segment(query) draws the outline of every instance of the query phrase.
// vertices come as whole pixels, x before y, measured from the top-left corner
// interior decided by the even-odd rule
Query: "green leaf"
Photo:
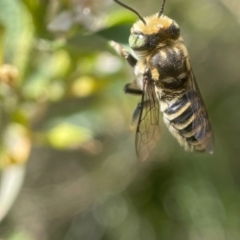
[[[131,29],[132,24],[127,23],[125,24],[117,25],[104,29],[103,29],[95,33],[105,38],[108,40],[112,40],[122,44],[128,44],[128,40],[130,32],[130,27]]]
[[[107,50],[108,52],[110,48],[108,45],[107,41],[106,41],[101,37],[95,34],[87,35],[78,34],[73,37],[67,40],[67,45],[71,47],[71,46],[77,48],[77,52],[78,51],[81,53],[92,53],[98,51],[102,51]]]
[[[61,123],[50,130],[47,134],[48,141],[49,141],[51,145],[57,148],[62,148],[62,149],[70,147],[78,146],[82,143],[87,141],[92,138],[90,130],[85,128],[67,123]]]

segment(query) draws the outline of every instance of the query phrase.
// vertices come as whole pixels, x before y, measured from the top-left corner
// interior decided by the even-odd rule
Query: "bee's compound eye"
[[[180,29],[178,25],[174,20],[170,26],[169,26],[168,30],[171,38],[173,39],[177,39],[179,37],[180,33]]]
[[[135,32],[131,33],[131,34],[129,38],[129,44],[132,49],[137,49],[145,47],[147,44],[147,36],[146,36],[139,32]]]

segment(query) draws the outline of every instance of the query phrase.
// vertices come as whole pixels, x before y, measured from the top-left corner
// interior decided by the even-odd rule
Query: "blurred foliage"
[[[215,153],[211,156],[207,154],[188,153],[183,150],[163,126],[161,139],[149,162],[143,164],[137,161],[134,149],[134,133],[129,131],[131,113],[139,99],[133,96],[125,96],[122,90],[124,85],[133,79],[133,71],[110,47],[107,40],[114,40],[126,46],[130,27],[137,17],[109,0],[98,1],[94,0],[0,0],[0,105],[0,164],[2,168],[10,165],[27,163],[27,175],[22,191],[9,215],[0,225],[0,238],[6,240],[60,239],[107,240],[187,240],[238,240],[240,236],[240,181],[239,177],[240,165],[240,147],[239,143],[240,129],[240,113],[236,105],[240,99],[240,72],[239,68],[240,38],[239,12],[233,9],[240,9],[239,1],[230,0],[212,1],[180,0],[166,1],[165,14],[177,21],[180,27],[188,49],[195,74],[209,113],[215,135]],[[145,16],[154,13],[160,8],[160,1],[153,0],[147,1],[124,1]]]

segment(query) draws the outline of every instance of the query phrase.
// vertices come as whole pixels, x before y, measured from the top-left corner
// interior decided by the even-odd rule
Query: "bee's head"
[[[180,30],[178,24],[173,20],[163,15],[164,6],[166,0],[163,1],[160,11],[155,15],[144,18],[135,10],[117,0],[113,0],[117,3],[135,13],[140,19],[135,23],[131,29],[131,33],[129,39],[129,45],[135,52],[140,51],[150,51],[155,48],[165,45],[172,40],[178,39],[180,35]]]
[[[166,43],[179,38],[180,34],[180,30],[178,24],[173,20],[163,15],[162,14],[159,18],[158,14],[148,17],[146,17],[145,20],[146,24],[139,20],[139,21],[135,23],[131,29],[131,33],[129,39],[129,43],[131,48],[136,51],[139,50],[146,50],[146,49],[150,50],[156,48],[156,47],[165,45]]]

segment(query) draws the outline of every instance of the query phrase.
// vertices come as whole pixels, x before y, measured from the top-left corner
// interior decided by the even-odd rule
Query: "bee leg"
[[[124,92],[129,94],[136,95],[142,95],[143,91],[140,89],[134,87],[134,83],[128,83],[130,84],[126,84],[124,87]]]
[[[135,67],[135,66],[137,62],[137,60],[135,59],[133,55],[126,51],[124,53],[124,58],[126,59],[130,66]]]
[[[132,54],[127,51],[119,44],[113,41],[111,41],[110,44],[114,49],[117,53],[126,59],[130,66],[134,67],[136,65],[137,61],[137,60]]]
[[[134,125],[134,124],[139,118],[140,113],[142,109],[143,108],[147,107],[149,105],[150,101],[149,100],[147,101],[138,103],[134,111],[133,110],[132,119],[132,125]]]
[[[136,121],[140,118],[139,117],[142,107],[142,103],[140,103],[142,102],[138,103],[134,111],[133,110],[132,118],[132,122],[131,120],[132,125],[135,125]]]

